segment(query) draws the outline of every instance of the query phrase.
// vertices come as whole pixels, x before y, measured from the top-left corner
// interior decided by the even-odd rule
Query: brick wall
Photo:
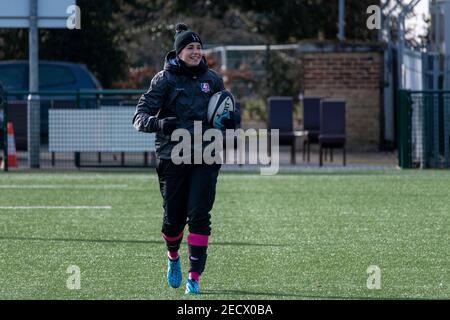
[[[347,141],[350,149],[369,150],[376,150],[380,144],[381,102],[380,85],[383,78],[382,69],[383,59],[382,52],[379,47],[370,47],[363,50],[369,52],[358,52],[356,47],[349,48],[344,45],[337,47],[335,45],[331,48],[316,47],[302,54],[303,68],[303,81],[304,95],[343,99],[346,101]]]

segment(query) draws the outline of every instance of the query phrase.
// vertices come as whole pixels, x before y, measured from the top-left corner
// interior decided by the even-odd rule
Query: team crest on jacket
[[[210,92],[210,88],[209,83],[201,83],[201,89],[204,93],[208,93]]]

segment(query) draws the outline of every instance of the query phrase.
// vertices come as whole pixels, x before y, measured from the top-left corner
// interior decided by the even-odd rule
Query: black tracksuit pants
[[[189,232],[202,235],[210,235],[211,230],[210,225],[210,212],[212,209],[215,198],[215,192],[218,174],[221,166],[220,164],[184,164],[176,165],[169,159],[157,159],[157,170],[161,192],[163,199],[164,216],[162,230],[164,234],[170,237],[174,237],[180,234],[188,223]]]
[[[190,267],[188,271],[200,274],[203,272],[206,263],[207,239],[211,232],[211,218],[210,211],[212,210],[215,198],[215,192],[218,174],[221,166],[220,164],[184,164],[176,165],[169,159],[157,159],[157,170],[161,192],[163,199],[164,216],[163,220],[162,231],[167,247],[168,251],[178,252],[181,242],[184,229],[187,223],[191,239],[188,236],[189,260]]]

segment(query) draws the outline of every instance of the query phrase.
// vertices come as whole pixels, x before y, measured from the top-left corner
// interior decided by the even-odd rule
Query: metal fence
[[[450,91],[411,91],[401,90],[399,94],[398,126],[399,142],[399,165],[403,168],[450,168]]]
[[[273,95],[298,95],[300,83],[299,82],[298,71],[300,68],[300,56],[299,45],[293,44],[288,44],[284,45],[242,45],[222,46],[206,49],[205,52],[211,65],[222,72],[226,84],[238,99],[264,99],[268,96]]]
[[[35,146],[30,146],[30,141],[36,141],[36,135],[39,144],[38,153],[39,168],[54,169],[73,169],[85,167],[144,167],[153,166],[155,161],[155,146],[153,134],[145,134],[137,132],[132,125],[132,119],[138,99],[143,92],[138,90],[120,90],[84,91],[80,90],[63,92],[38,92],[40,99],[38,106],[33,104],[33,108],[39,108],[39,124],[34,132],[30,130],[28,118],[30,114],[27,100],[28,92],[22,91],[14,91],[6,92],[3,107],[3,142],[13,141],[15,149],[9,146],[10,151],[7,159],[17,159],[17,166],[12,166],[12,161],[6,162],[5,170],[16,168],[30,168],[30,152]],[[13,135],[6,129],[8,122],[10,128],[14,131]]]

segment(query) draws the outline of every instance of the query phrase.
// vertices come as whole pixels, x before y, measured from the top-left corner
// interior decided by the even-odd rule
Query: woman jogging
[[[208,240],[211,233],[211,219],[210,212],[213,206],[217,179],[221,164],[173,164],[171,157],[171,151],[176,142],[171,141],[171,134],[175,129],[182,128],[194,133],[194,121],[202,121],[202,131],[213,128],[206,121],[209,98],[215,93],[224,90],[223,80],[217,73],[209,69],[202,52],[203,45],[199,35],[183,24],[177,24],[173,51],[166,55],[164,69],[155,75],[151,82],[149,90],[139,99],[133,121],[134,127],[140,132],[156,133],[156,166],[163,203],[164,213],[162,228],[162,236],[166,244],[168,260],[167,280],[171,287],[178,288],[182,282],[182,276],[179,251],[186,223],[189,233],[187,237],[189,262],[189,271],[185,293],[190,294],[199,294],[199,278],[205,268],[207,256]],[[235,127],[234,114],[229,114],[219,120],[221,130]]]

